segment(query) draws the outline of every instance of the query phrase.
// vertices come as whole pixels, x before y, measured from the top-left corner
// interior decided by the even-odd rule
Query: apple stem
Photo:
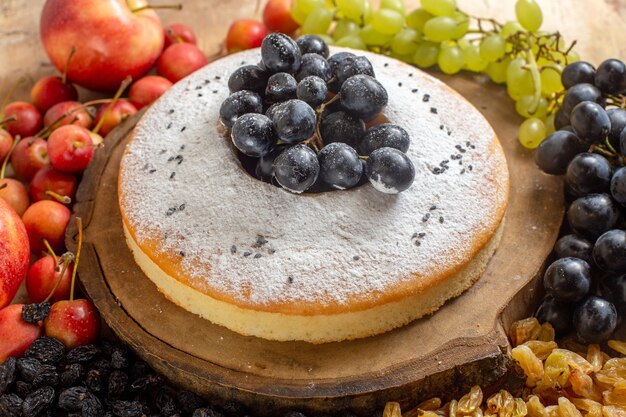
[[[74,301],[74,293],[76,276],[78,268],[78,263],[79,263],[82,246],[83,238],[83,231],[82,220],[80,217],[76,217],[76,221],[78,232],[78,244],[74,267],[72,274],[70,293],[70,301]]]
[[[176,33],[173,29],[169,28],[167,30],[167,34],[170,36],[174,37],[176,41],[176,43],[185,43],[184,39]]]
[[[142,12],[140,11],[151,9],[149,10],[163,9],[182,10],[182,4],[172,5],[153,5],[147,4],[147,5],[139,7],[135,9],[131,9],[131,12],[133,13]]]
[[[132,78],[129,74],[123,81],[106,109],[103,113],[100,119],[97,124],[92,131],[92,132],[97,134],[102,126],[106,117],[111,109],[113,108],[115,104],[119,99],[124,91],[132,82]]]
[[[7,187],[9,185],[7,184],[9,183],[5,182],[1,184],[0,185],[0,190],[1,190]]]
[[[72,253],[68,252],[61,256],[61,260],[63,260],[63,266],[54,286],[44,301],[44,302],[48,302],[52,297],[58,288],[66,271],[70,263],[74,258]],[[54,262],[58,265],[58,261]]]
[[[63,204],[67,204],[67,205],[71,204],[72,200],[69,196],[64,196],[57,193],[51,190],[49,190],[44,193],[52,197],[59,202]]]
[[[18,80],[10,89],[5,96],[2,103],[2,107],[0,109],[0,120],[4,119],[4,114],[5,114],[4,110],[6,106],[9,102],[13,94],[18,87],[26,81],[26,77],[22,75]]]
[[[48,241],[48,240],[44,238],[43,241],[43,242],[49,253],[53,258],[56,265],[58,262],[58,258],[55,253]]]
[[[62,76],[62,83],[65,84],[67,83],[67,74],[69,67],[70,61],[75,53],[76,49],[73,45],[72,47],[69,54],[65,64],[64,70]]]
[[[5,119],[1,120],[0,121],[0,126],[1,126],[7,123],[12,121],[16,121],[18,119],[14,116],[11,116]]]
[[[18,135],[17,135],[12,145],[3,162],[0,171],[0,179],[4,179],[6,168],[12,154],[17,145],[20,141],[22,136]]]

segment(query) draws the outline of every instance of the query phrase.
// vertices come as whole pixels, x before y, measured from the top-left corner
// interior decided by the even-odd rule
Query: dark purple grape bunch
[[[561,107],[555,117],[555,126],[559,129],[544,140],[537,150],[535,160],[540,169],[551,175],[564,175],[565,190],[570,202],[567,212],[567,233],[558,240],[555,247],[557,260],[547,268],[544,278],[547,295],[537,313],[539,319],[551,322],[559,334],[574,330],[579,340],[589,343],[598,343],[608,339],[621,321],[619,317],[626,313],[626,234],[624,221],[626,212],[626,170],[624,166],[626,150],[626,111],[620,107],[626,90],[626,65],[618,59],[607,59],[596,69],[589,63],[580,61],[567,66],[562,73],[562,82],[566,90]]]
[[[233,144],[250,162],[253,167],[249,171],[260,180],[274,184],[294,193],[344,190],[369,182],[379,191],[392,194],[398,193],[410,187],[415,177],[414,165],[406,155],[410,142],[409,134],[402,127],[391,124],[378,124],[366,130],[366,124],[379,116],[389,101],[387,91],[376,78],[370,60],[345,51],[329,56],[328,47],[320,37],[313,35],[303,35],[295,41],[283,34],[273,32],[264,39],[261,48],[261,62],[257,65],[246,65],[239,68],[230,76],[228,84],[231,94],[220,106],[220,120],[230,131]]]

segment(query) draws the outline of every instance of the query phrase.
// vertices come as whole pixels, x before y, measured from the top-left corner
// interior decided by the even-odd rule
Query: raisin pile
[[[130,351],[126,346],[117,342],[103,341],[97,345],[81,346],[67,352],[62,344],[53,338],[43,337],[37,339],[22,358],[9,358],[0,365],[0,417],[149,417],[232,417],[247,416],[247,411],[238,404],[229,404],[220,408],[210,406],[196,394],[175,388]]]

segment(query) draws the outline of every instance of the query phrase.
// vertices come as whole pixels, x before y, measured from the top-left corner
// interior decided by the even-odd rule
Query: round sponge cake
[[[297,195],[251,177],[243,168],[219,120],[219,107],[229,93],[227,83],[230,74],[241,65],[259,62],[260,50],[249,50],[214,62],[175,85],[149,109],[135,128],[122,160],[119,178],[119,202],[128,244],[139,266],[166,297],[185,309],[236,332],[280,341],[297,340],[320,343],[365,337],[388,331],[437,310],[445,301],[469,288],[480,276],[499,243],[508,196],[508,172],[502,148],[490,125],[473,106],[446,85],[413,67],[386,57],[356,50],[372,62],[376,76],[390,94],[385,117],[406,129],[412,140],[407,154],[416,168],[416,178],[410,189],[396,195],[379,193],[369,184],[345,191]]]

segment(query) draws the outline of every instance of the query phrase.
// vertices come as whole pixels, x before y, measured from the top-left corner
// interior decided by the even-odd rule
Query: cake
[[[147,111],[132,133],[121,162],[118,189],[119,202],[127,243],[138,265],[168,299],[192,313],[240,334],[281,341],[332,342],[371,336],[394,329],[436,311],[449,299],[459,295],[479,279],[498,245],[502,233],[508,195],[508,172],[503,151],[491,126],[471,104],[440,81],[395,59],[356,50],[372,62],[377,78],[390,94],[384,114],[390,121],[404,127],[412,138],[408,153],[417,173],[411,188],[397,195],[382,194],[369,184],[343,191],[297,195],[252,177],[243,167],[219,118],[220,105],[229,94],[227,83],[230,74],[241,65],[258,63],[260,50],[250,50],[219,59],[176,84]]]

